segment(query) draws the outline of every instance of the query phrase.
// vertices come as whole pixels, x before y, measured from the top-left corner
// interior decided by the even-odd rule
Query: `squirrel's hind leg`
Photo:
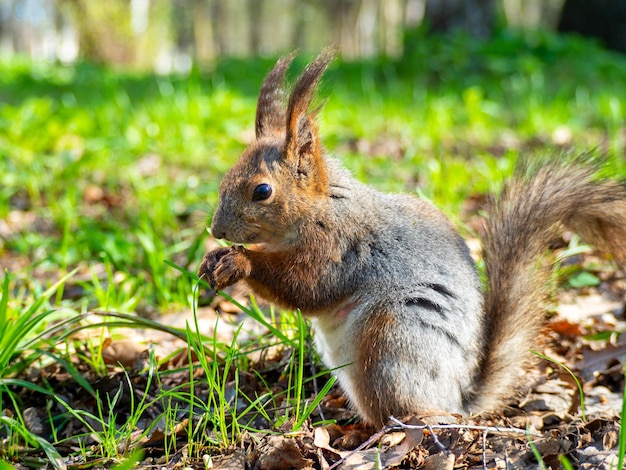
[[[413,303],[390,303],[364,313],[362,319],[355,322],[357,326],[353,343],[357,345],[355,361],[351,367],[353,402],[365,422],[379,426],[386,424],[390,415],[399,418],[413,414],[427,415],[434,417],[431,421],[447,421],[441,417],[453,413],[463,414],[463,395],[471,386],[471,370],[474,364],[466,364],[467,353],[450,332],[429,321],[432,316],[429,307]]]

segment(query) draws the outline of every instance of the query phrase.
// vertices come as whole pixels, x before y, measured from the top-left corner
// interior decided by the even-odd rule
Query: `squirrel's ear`
[[[288,103],[286,121],[286,142],[287,158],[294,157],[298,159],[298,171],[306,173],[306,166],[317,166],[322,162],[315,160],[321,158],[317,128],[314,118],[314,113],[309,111],[316,87],[322,75],[330,62],[336,56],[336,50],[332,48],[327,48],[311,63],[305,69],[298,79],[294,87]],[[313,158],[302,158],[308,156]]]
[[[255,126],[255,131],[257,139],[272,133],[279,133],[284,131],[284,125],[285,115],[284,111],[285,103],[285,75],[288,68],[297,53],[295,51],[290,54],[279,59],[272,70],[267,75],[261,87],[258,99]]]

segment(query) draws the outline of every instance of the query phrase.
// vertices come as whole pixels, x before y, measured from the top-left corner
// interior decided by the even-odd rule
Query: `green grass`
[[[116,71],[86,63],[67,66],[8,57],[0,59],[0,223],[0,263],[8,269],[0,303],[0,396],[2,408],[19,408],[19,395],[25,385],[14,382],[24,367],[59,363],[86,393],[95,393],[82,374],[106,375],[111,369],[101,359],[102,337],[83,346],[70,338],[80,328],[162,328],[151,319],[166,311],[189,311],[195,308],[194,273],[202,257],[207,223],[216,204],[219,181],[251,139],[257,90],[273,59],[219,61],[212,71],[195,70],[188,76],[162,76]],[[599,150],[624,176],[624,123],[626,119],[626,59],[582,40],[539,33],[522,35],[505,30],[486,44],[463,37],[408,37],[405,57],[333,64],[320,89],[325,106],[319,118],[324,144],[360,179],[388,191],[417,192],[434,201],[461,224],[466,198],[496,189],[521,154],[540,154],[574,148]],[[175,452],[181,409],[194,410],[185,432],[198,457],[205,447],[229,447],[259,419],[297,429],[308,419],[317,403],[304,401],[311,381],[305,366],[306,326],[299,315],[289,312],[262,312],[254,302],[245,311],[267,328],[268,334],[251,344],[222,344],[214,337],[202,336],[193,323],[185,330],[165,330],[187,342],[200,363],[188,366],[189,383],[156,393],[154,401],[163,407],[166,452]],[[98,449],[82,446],[85,457],[118,461],[131,456],[136,440],[130,427],[153,402],[135,402],[121,423],[118,396],[101,397],[101,410],[89,416],[55,400],[46,384],[50,402],[65,407],[65,416],[100,424],[92,433],[100,437]],[[288,379],[282,391],[254,396],[246,394],[237,380],[251,367],[249,357],[261,348],[277,344],[293,350],[283,372]],[[0,436],[12,435],[11,451],[0,450],[0,459],[18,456],[21,444],[53,452],[62,426],[55,421],[50,434],[38,442],[17,415],[0,423]],[[161,371],[152,356],[143,387],[155,387],[176,371]],[[201,400],[197,393],[206,393],[195,367],[201,367],[212,388]],[[292,78],[309,58],[299,56],[291,73]],[[93,311],[122,314],[94,318]],[[332,385],[323,374],[322,393]],[[258,381],[279,380],[259,374]]]
[[[165,456],[180,450],[181,433],[187,437],[187,455],[194,461],[199,461],[209,448],[218,451],[235,445],[244,431],[269,432],[274,426],[293,418],[293,430],[299,429],[335,381],[328,380],[320,395],[308,403],[303,379],[306,366],[303,359],[306,344],[303,340],[309,329],[300,316],[287,312],[270,319],[261,318],[271,334],[241,343],[238,339],[239,328],[229,343],[222,343],[216,336],[208,337],[200,332],[195,314],[195,301],[193,322],[181,331],[134,315],[109,312],[96,315],[101,321],[92,321],[79,324],[75,319],[86,320],[88,315],[73,316],[64,323],[67,328],[58,331],[48,348],[41,346],[39,336],[22,348],[13,347],[13,363],[21,365],[22,369],[5,367],[0,378],[0,398],[3,408],[12,410],[8,415],[0,417],[0,437],[3,442],[0,457],[21,462],[27,459],[28,449],[42,451],[47,457],[30,459],[40,465],[49,460],[55,468],[62,468],[63,459],[54,446],[71,445],[76,449],[70,457],[82,461],[123,462],[134,456],[141,443],[155,432],[162,434]],[[83,330],[115,329],[120,327],[160,330],[187,341],[187,365],[176,369],[165,367],[171,357],[156,358],[151,347],[145,369],[127,371],[103,370],[93,363],[102,359],[102,345],[75,341],[68,345],[66,339]],[[283,391],[270,393],[270,386],[282,381],[270,373],[256,372],[268,390],[260,394],[261,386],[252,395],[239,386],[240,377],[250,370],[248,358],[254,351],[278,345],[289,351],[293,350],[292,358],[284,368],[289,377]],[[11,378],[28,365],[43,367],[46,363],[34,358],[43,354],[49,356],[66,370],[76,383],[95,399],[95,410],[84,410],[80,404],[71,401],[45,378],[42,385],[18,378]],[[43,437],[33,432],[21,410],[21,393],[38,394],[48,401],[50,435]],[[12,309],[5,305],[6,293],[11,291],[10,277],[6,275],[0,305],[6,313],[8,338],[25,336],[11,330]],[[90,384],[108,373],[114,373],[118,380],[109,390],[94,390]],[[82,424],[87,433],[61,438],[63,427],[71,421]],[[185,372],[188,378],[173,386],[163,386],[170,376]],[[143,421],[149,409],[161,409],[160,415],[147,426]],[[67,282],[68,275],[46,292],[42,299],[50,298],[56,289]],[[241,307],[250,317],[261,316],[261,312],[254,304],[252,308]],[[76,370],[77,362],[88,368],[89,381]],[[47,311],[33,318],[43,322]],[[257,426],[259,418],[267,423],[262,427]],[[294,383],[290,382],[292,376],[300,378]],[[326,378],[323,372],[316,379]],[[30,306],[29,311],[36,312],[36,308]],[[137,381],[137,374],[144,379]]]

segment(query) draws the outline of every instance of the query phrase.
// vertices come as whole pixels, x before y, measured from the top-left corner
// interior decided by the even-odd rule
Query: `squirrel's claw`
[[[220,290],[250,275],[251,269],[251,264],[240,247],[229,247],[227,248],[219,248],[206,254],[198,270],[198,276],[207,280],[212,288],[216,291]]]
[[[239,281],[249,276],[252,268],[250,260],[246,256],[243,250],[239,247],[233,247],[225,255],[221,257],[216,264],[213,272],[214,286],[215,290],[220,290]]]
[[[215,289],[215,283],[213,275],[217,262],[231,249],[229,248],[219,248],[208,253],[206,253],[199,267],[198,272],[198,276],[208,282],[212,289]]]

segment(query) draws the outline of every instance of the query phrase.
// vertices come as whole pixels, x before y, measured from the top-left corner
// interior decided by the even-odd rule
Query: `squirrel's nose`
[[[211,226],[211,234],[214,238],[219,239],[225,239],[228,231],[227,228],[228,228],[231,220],[232,208],[226,207],[222,198],[218,202],[217,208],[213,214]]]
[[[211,227],[211,233],[212,237],[217,239],[221,239],[225,238],[226,235],[225,230],[221,229],[222,228],[217,227],[215,223],[213,223]]]
[[[216,213],[213,218],[211,226],[211,236],[217,239],[222,239],[226,237],[226,231],[223,225],[221,224],[220,223],[219,218]]]

